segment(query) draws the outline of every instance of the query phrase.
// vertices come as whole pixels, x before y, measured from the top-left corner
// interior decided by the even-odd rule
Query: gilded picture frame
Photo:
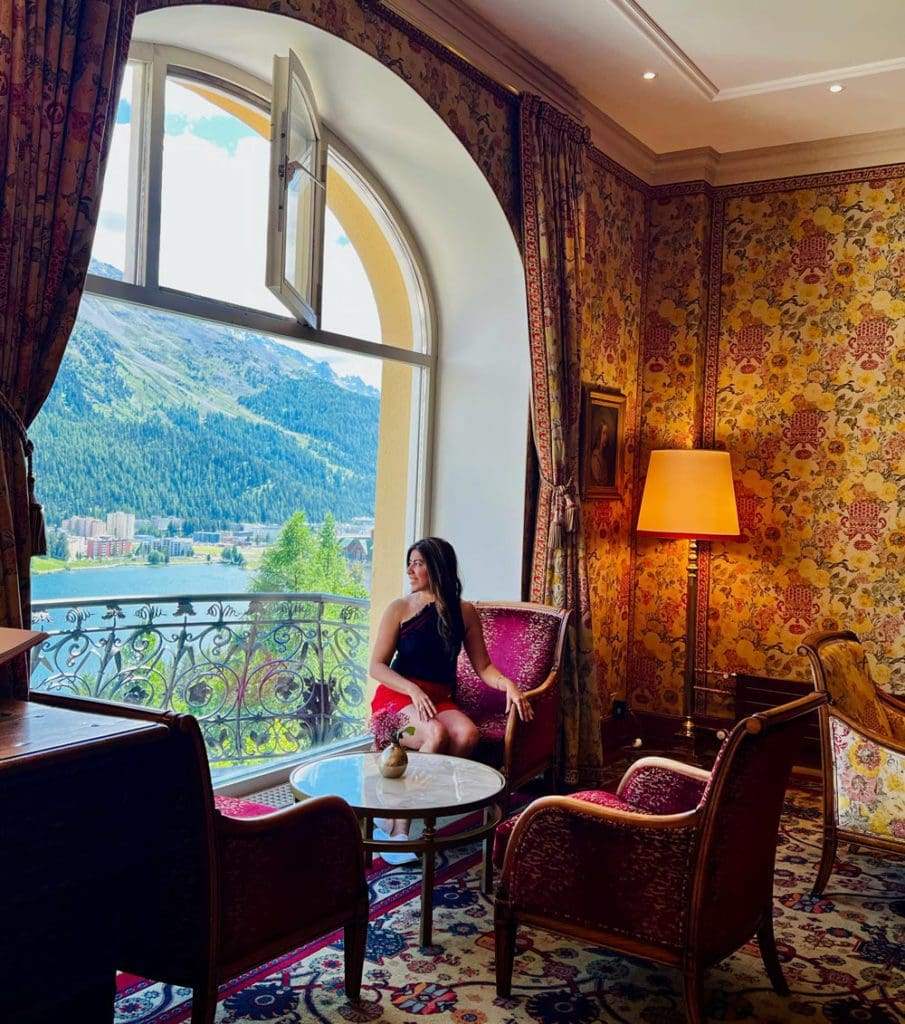
[[[581,444],[581,490],[583,500],[609,500],[622,498],[624,482],[624,428],[626,396],[618,392],[602,390],[591,385],[585,385],[583,393]]]

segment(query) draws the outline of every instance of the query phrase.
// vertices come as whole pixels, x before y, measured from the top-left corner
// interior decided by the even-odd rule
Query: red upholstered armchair
[[[473,757],[502,771],[512,789],[547,771],[553,764],[560,696],[559,674],[569,612],[540,604],[475,602],[489,655],[494,664],[527,694],[531,702],[534,718],[523,723],[514,707],[506,714],[504,693],[485,685],[474,671],[463,649],[457,667],[456,702],[478,726],[481,738]]]
[[[686,1011],[690,1024],[702,1021],[700,1006],[703,971],[740,947],[756,932],[765,967],[776,992],[787,992],[776,949],[771,920],[775,847],[786,784],[809,716],[826,699],[816,692],[789,704],[746,718],[733,729],[709,775],[663,759],[646,759],[626,774],[617,794],[544,797],[534,802],[519,818],[510,836],[495,904],[497,992],[502,998],[510,996],[517,926],[524,924],[550,929],[627,954],[682,969],[684,979]]]
[[[198,722],[192,717],[86,699],[33,694],[31,699],[93,712],[160,721],[171,730],[167,754],[147,766],[147,785],[138,794],[147,827],[141,845],[143,858],[129,868],[141,884],[144,900],[122,907],[122,920],[117,937],[117,968],[148,978],[193,988],[192,1024],[213,1024],[216,1009],[218,984],[335,929],[344,928],[345,988],[347,1000],[358,1002],[363,968],[369,904],[360,827],[352,809],[338,797],[323,797],[260,816],[249,817],[255,806],[244,801],[222,800],[219,805],[247,820],[222,813],[215,805],[207,759]]]

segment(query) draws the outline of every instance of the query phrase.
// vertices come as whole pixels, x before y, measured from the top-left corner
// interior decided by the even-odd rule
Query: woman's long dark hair
[[[448,649],[456,652],[464,639],[465,630],[461,607],[462,584],[458,576],[457,557],[451,544],[440,537],[428,537],[415,542],[407,551],[406,560],[407,565],[412,552],[417,550],[424,560],[431,590],[434,595],[439,619],[439,630]]]

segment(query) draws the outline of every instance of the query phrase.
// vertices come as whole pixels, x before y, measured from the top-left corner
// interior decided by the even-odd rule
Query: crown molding
[[[708,147],[657,154],[581,95],[560,76],[458,0],[382,0],[385,5],[495,81],[515,92],[533,92],[590,129],[592,141],[604,154],[651,187],[701,181],[712,186],[729,185],[905,162],[905,129],[901,129],[771,147],[721,153]],[[643,14],[632,0],[608,0],[635,21],[634,11]],[[905,62],[889,61],[863,67],[862,74],[871,74]],[[730,98],[733,90],[715,91],[715,98]],[[850,77],[853,69],[838,69],[829,78],[840,76],[843,70]],[[751,89],[763,91],[768,82]],[[659,32],[662,43],[669,39]],[[675,65],[678,56],[669,57]]]
[[[654,151],[638,140],[629,132],[594,105],[582,99],[580,114],[580,120],[590,128],[592,143],[609,157],[646,183],[650,184],[656,168],[657,156]]]
[[[485,74],[513,91],[535,93],[590,129],[593,143],[609,157],[646,182],[654,167],[655,154],[626,130],[588,101],[573,87],[538,59],[509,39],[498,29],[457,0],[382,0],[385,5]]]
[[[496,27],[456,0],[382,0],[384,6],[391,9],[473,66],[514,93],[533,92],[576,120],[581,119],[584,103],[578,91],[538,59],[511,40]]]
[[[654,186],[702,180],[714,186],[731,185],[812,174],[905,163],[905,128],[886,131],[771,147],[723,153],[707,148],[672,152],[655,156],[650,178],[644,179]]]
[[[823,71],[760,82],[718,90],[713,99],[717,102],[731,100],[774,92],[830,83],[861,77],[874,76],[905,69],[905,58],[896,58],[867,64],[831,69]]]
[[[710,147],[697,148],[661,154],[654,154],[646,181],[652,187],[683,182],[702,181],[714,186],[719,176],[719,169],[722,157],[720,153]]]

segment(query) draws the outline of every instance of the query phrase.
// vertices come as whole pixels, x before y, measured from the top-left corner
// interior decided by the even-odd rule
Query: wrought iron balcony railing
[[[34,689],[192,713],[199,719],[213,770],[269,764],[335,741],[367,734],[366,686],[369,601],[360,599],[312,593],[228,594],[43,601],[33,605],[33,624],[50,635],[32,654],[31,684]]]

